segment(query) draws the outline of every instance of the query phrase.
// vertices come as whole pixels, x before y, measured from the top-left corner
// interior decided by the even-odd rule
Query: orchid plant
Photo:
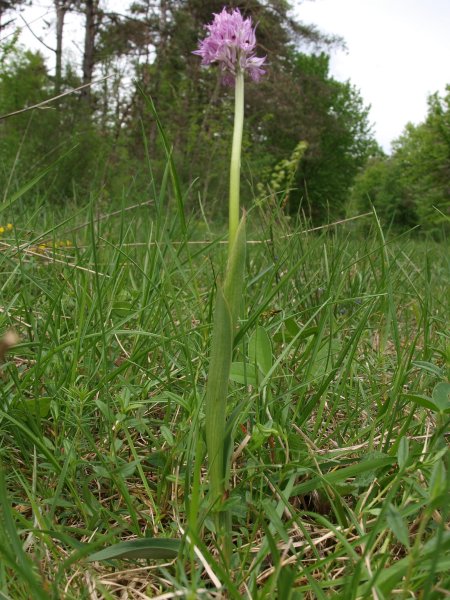
[[[223,286],[217,285],[217,293],[205,403],[205,422],[208,459],[209,489],[210,504],[215,514],[216,533],[226,559],[231,555],[231,515],[223,505],[228,489],[231,448],[231,427],[227,427],[227,406],[228,386],[233,348],[244,284],[245,253],[246,249],[245,224],[245,214],[240,220],[240,169],[244,113],[244,77],[246,73],[257,83],[265,72],[263,68],[266,58],[255,55],[256,37],[251,18],[244,18],[238,9],[228,11],[224,8],[220,14],[214,14],[213,22],[206,26],[208,33],[194,53],[202,57],[202,64],[206,66],[216,63],[221,70],[223,84],[235,87],[235,109],[229,185],[229,234],[227,266]]]
[[[211,345],[209,370],[206,389],[205,406],[205,421],[209,482],[209,504],[214,514],[217,541],[222,550],[225,563],[230,562],[232,548],[231,525],[231,514],[225,503],[228,491],[232,444],[232,418],[227,416],[227,399],[233,348],[244,284],[246,242],[245,231],[245,213],[240,220],[240,167],[244,114],[244,78],[246,73],[257,83],[265,72],[263,68],[266,58],[255,56],[256,38],[251,19],[243,17],[238,9],[228,11],[224,8],[220,14],[214,14],[213,22],[206,26],[208,33],[194,53],[202,57],[202,64],[206,66],[217,63],[222,73],[222,80],[225,85],[233,86],[235,91],[235,110],[230,172],[229,197],[229,237],[227,265],[222,285],[218,284]],[[103,561],[121,558],[174,558],[183,546],[179,539],[171,538],[150,538],[146,537],[118,543],[90,555],[88,561]],[[160,130],[167,153],[169,162],[172,167],[170,150],[153,103],[143,92]],[[180,219],[184,218],[180,209]],[[187,534],[186,539],[192,541]]]

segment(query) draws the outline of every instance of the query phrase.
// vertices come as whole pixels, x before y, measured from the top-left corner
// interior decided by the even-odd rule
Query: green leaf
[[[47,417],[50,411],[51,399],[50,397],[42,397],[34,399],[26,399],[22,401],[17,405],[19,412],[22,412],[29,416],[29,415],[38,416],[43,418]]]
[[[364,489],[369,487],[377,477],[377,469],[365,469],[357,475],[352,483],[352,487],[358,489]],[[379,451],[375,450],[366,454],[361,458],[360,465],[363,466],[369,463],[374,459],[384,458],[386,455]]]
[[[430,480],[429,491],[430,502],[434,501],[437,498],[446,491],[447,487],[446,472],[444,464],[442,460],[440,460],[434,465]]]
[[[134,473],[140,461],[138,460],[134,460],[129,462],[125,462],[124,464],[119,467],[118,472],[123,478],[131,477]]]
[[[426,396],[417,394],[405,394],[404,397],[405,398],[412,401],[421,406],[430,410],[435,411],[438,409],[432,399]]]
[[[262,503],[263,512],[265,516],[270,522],[270,528],[271,532],[276,532],[283,541],[287,543],[289,542],[289,536],[284,525],[282,520],[277,512],[272,500],[268,499],[264,499]]]
[[[261,326],[258,326],[251,336],[249,341],[248,350],[251,361],[257,365],[264,375],[267,375],[272,367],[273,363],[273,354],[271,341],[269,336],[265,329]]]
[[[254,450],[262,446],[270,437],[275,435],[279,435],[279,431],[272,427],[272,420],[270,422],[264,425],[259,423],[253,428],[251,440],[251,448]]]
[[[205,423],[210,479],[210,492],[215,501],[222,496],[224,483],[224,448],[226,421],[226,408],[233,342],[233,330],[231,312],[221,288],[218,285],[211,348],[211,354],[206,391],[205,406]]]
[[[439,410],[439,412],[445,413],[450,412],[450,383],[444,382],[440,382],[434,387],[432,394],[432,400]]]
[[[421,573],[427,574],[432,566],[435,574],[448,572],[450,565],[450,560],[448,556],[448,551],[450,547],[450,532],[445,532],[441,535],[437,535],[422,546],[421,553],[419,558],[414,566],[413,570],[416,576],[420,576]],[[383,569],[377,579],[377,586],[386,597],[391,597],[390,593],[394,588],[402,579],[411,567],[411,555],[393,563],[390,567]],[[370,592],[369,584],[365,584],[358,589],[357,597],[366,597]],[[433,555],[439,549],[439,557],[437,561]],[[435,547],[439,544],[439,548]]]
[[[258,370],[255,364],[240,362],[233,362],[231,365],[230,376],[230,380],[240,384],[257,386],[258,382]]]
[[[393,505],[389,503],[386,514],[386,518],[388,525],[394,534],[397,538],[405,547],[409,547],[409,541],[408,530],[403,518],[398,509]]]
[[[112,308],[112,312],[116,315],[120,317],[123,317],[128,316],[131,310],[131,306],[130,302],[124,301],[117,301],[113,303]]]
[[[114,417],[112,412],[109,406],[104,402],[102,400],[96,399],[94,401],[99,410],[108,421],[113,419]]]
[[[284,325],[289,335],[293,338],[299,334],[300,330],[300,328],[296,321],[291,317],[284,321]]]
[[[162,436],[169,446],[173,446],[174,444],[174,438],[171,432],[167,426],[161,424],[160,428],[160,432]]]
[[[178,556],[181,545],[181,540],[169,538],[160,539],[158,538],[139,538],[134,540],[118,543],[103,549],[88,556],[87,561],[103,561],[115,559],[170,559]]]
[[[111,478],[111,474],[109,470],[105,467],[101,465],[94,465],[92,468],[93,472],[100,478],[104,478],[109,479]]]
[[[392,465],[396,459],[392,457],[383,456],[378,458],[363,460],[353,465],[332,471],[322,476],[317,476],[309,480],[294,486],[290,496],[305,494],[313,490],[321,488],[327,484],[334,485],[351,477],[377,470]]]
[[[405,394],[404,397],[418,404],[435,412],[444,413],[450,413],[450,383],[444,382],[439,382],[432,391],[432,398],[423,395],[415,394]]]
[[[438,377],[442,377],[442,369],[435,365],[435,364],[425,361],[413,361],[412,364],[417,367],[430,373]]]
[[[315,377],[321,377],[330,372],[333,366],[336,355],[339,353],[340,347],[338,340],[332,339],[329,343],[328,339],[319,349],[315,356],[311,372]]]
[[[403,436],[400,441],[397,454],[397,458],[400,470],[406,466],[408,460],[409,454],[409,443],[407,437]]]
[[[295,597],[300,598],[302,597],[298,591],[297,594],[293,588],[295,581],[298,576],[298,571],[294,568],[287,565],[282,567],[279,573],[278,582],[278,597],[287,600],[293,600]]]

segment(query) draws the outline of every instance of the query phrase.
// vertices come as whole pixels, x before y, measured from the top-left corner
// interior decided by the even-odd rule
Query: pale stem
[[[235,83],[235,112],[230,171],[229,206],[229,255],[233,246],[239,222],[240,178],[241,151],[242,143],[244,116],[244,73],[239,69],[236,74]]]

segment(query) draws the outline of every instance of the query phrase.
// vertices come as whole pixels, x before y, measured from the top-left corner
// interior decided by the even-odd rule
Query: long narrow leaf
[[[181,540],[169,538],[140,538],[132,540],[118,543],[90,555],[87,559],[89,561],[103,561],[115,559],[168,559],[175,558],[178,554],[182,544]]]
[[[223,492],[224,480],[224,471],[223,467],[225,426],[226,416],[226,403],[232,354],[233,333],[231,312],[221,288],[218,286],[209,370],[206,394],[206,435],[210,476],[210,490],[213,502],[217,501]]]

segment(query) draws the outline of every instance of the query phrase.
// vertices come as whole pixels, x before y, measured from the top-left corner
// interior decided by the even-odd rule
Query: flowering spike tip
[[[254,81],[258,82],[265,71],[262,67],[267,57],[257,57],[254,52],[256,44],[255,28],[253,28],[251,18],[244,19],[238,8],[228,12],[224,7],[222,12],[214,15],[213,22],[205,27],[209,32],[205,39],[199,42],[199,48],[193,53],[202,57],[202,65],[208,65],[217,62],[220,66],[225,84],[234,85],[235,78],[237,71],[248,72]]]

